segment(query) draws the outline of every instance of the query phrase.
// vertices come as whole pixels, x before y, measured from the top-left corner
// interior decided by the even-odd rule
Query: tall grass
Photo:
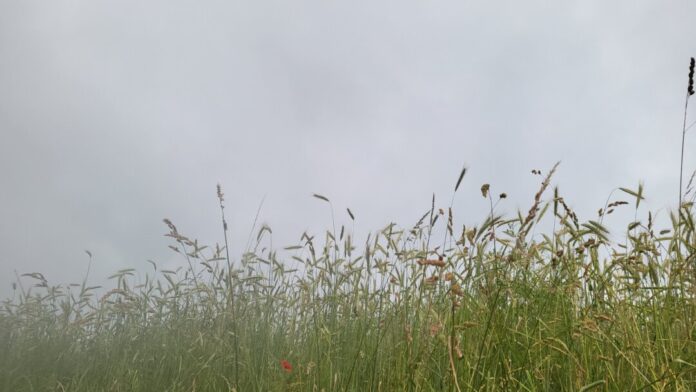
[[[497,202],[506,195],[493,196],[489,186],[481,188],[490,205],[490,216],[477,227],[456,227],[451,210],[439,210],[434,205],[414,226],[400,227],[392,223],[374,234],[361,246],[354,244],[352,229],[340,226],[319,235],[304,234],[299,244],[281,250],[263,246],[270,229],[262,227],[251,250],[233,262],[224,246],[207,247],[181,233],[173,223],[166,220],[173,251],[181,254],[183,268],[157,271],[137,285],[133,270],[121,270],[112,276],[113,287],[98,297],[94,286],[51,286],[39,272],[19,278],[15,298],[4,301],[0,316],[0,389],[6,391],[457,391],[696,390],[696,237],[692,204],[685,203],[669,229],[657,230],[652,217],[627,223],[624,240],[612,243],[602,220],[618,208],[640,208],[644,190],[622,188],[626,200],[610,200],[594,220],[580,221],[556,188],[550,191],[552,170],[543,178],[528,213],[506,218],[496,213]],[[433,238],[433,232],[444,232],[444,239]],[[222,190],[218,194],[224,214]]]
[[[594,220],[580,221],[556,188],[551,197],[545,197],[558,164],[545,175],[528,213],[506,218],[495,211],[505,192],[495,198],[488,183],[480,188],[489,204],[489,216],[480,226],[456,228],[453,217],[454,193],[448,211],[432,206],[413,227],[390,224],[370,237],[360,249],[353,242],[353,228],[337,231],[332,203],[324,195],[313,195],[331,207],[332,228],[319,236],[303,234],[299,244],[284,249],[285,260],[272,246],[261,246],[271,229],[265,225],[237,263],[230,259],[222,188],[217,188],[225,246],[207,247],[181,233],[171,221],[165,219],[172,250],[180,254],[186,266],[175,270],[157,270],[138,284],[131,268],[110,276],[114,286],[100,297],[95,294],[100,287],[87,287],[88,270],[81,285],[51,286],[40,272],[18,275],[13,298],[3,301],[0,311],[0,388],[4,391],[490,391],[631,391],[696,390],[696,236],[691,178],[684,195],[682,182],[688,101],[693,93],[694,62],[691,58],[682,135],[678,205],[668,229],[657,230],[651,213],[642,221],[637,216],[644,194],[642,184],[636,189],[618,188],[629,201],[609,198]],[[612,242],[603,220],[617,209],[631,206],[635,212],[622,241]],[[432,235],[438,224],[444,230],[441,247]],[[545,216],[553,224],[545,232],[539,224]],[[467,169],[462,170],[453,189],[457,193]]]

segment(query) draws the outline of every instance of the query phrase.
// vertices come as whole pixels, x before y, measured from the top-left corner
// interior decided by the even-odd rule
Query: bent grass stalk
[[[225,217],[224,208],[224,194],[221,185],[217,184],[217,194],[221,215],[225,248],[225,258],[227,266],[227,288],[226,292],[229,299],[229,305],[231,309],[232,323],[232,329],[234,336],[234,348],[235,352],[234,369],[234,385],[238,385],[239,375],[239,350],[237,320],[235,312],[234,289],[233,282],[232,265],[229,254],[229,245],[227,233],[228,229],[228,225]]]

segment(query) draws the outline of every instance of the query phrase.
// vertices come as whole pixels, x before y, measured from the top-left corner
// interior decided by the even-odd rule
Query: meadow
[[[278,250],[261,245],[271,229],[263,225],[248,252],[237,258],[230,257],[225,244],[206,246],[180,232],[173,222],[165,220],[172,250],[180,255],[182,268],[162,271],[155,263],[145,281],[136,281],[134,270],[122,270],[111,276],[111,288],[90,287],[86,284],[51,286],[39,272],[17,277],[15,297],[4,301],[0,310],[0,389],[4,391],[585,391],[683,391],[696,390],[696,237],[693,202],[685,202],[671,216],[671,227],[656,228],[652,213],[639,213],[644,189],[620,188],[593,219],[581,221],[552,183],[555,167],[546,173],[534,171],[541,184],[528,209],[508,218],[495,212],[504,194],[492,194],[488,183],[479,189],[490,208],[487,219],[474,227],[456,225],[451,208],[435,208],[435,201],[416,224],[403,227],[391,224],[355,245],[351,226],[333,227],[319,235],[304,234],[299,244]],[[618,209],[632,209],[648,219],[626,222],[620,241],[611,241],[604,219]],[[227,239],[223,191],[218,187],[222,231]],[[467,171],[462,169],[453,191],[458,191]],[[316,201],[333,206],[328,198],[315,194]]]

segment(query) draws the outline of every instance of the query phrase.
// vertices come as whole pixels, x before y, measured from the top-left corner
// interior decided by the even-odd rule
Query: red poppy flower
[[[286,373],[288,373],[292,372],[292,366],[289,361],[288,361],[284,359],[280,361],[280,364],[283,369]]]

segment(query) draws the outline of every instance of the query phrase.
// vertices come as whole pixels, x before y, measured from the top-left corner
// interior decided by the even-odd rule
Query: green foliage
[[[671,221],[677,226],[655,234],[651,214],[647,223],[630,222],[624,243],[613,244],[602,218],[580,222],[555,189],[552,200],[540,200],[550,175],[544,181],[527,216],[508,220],[495,214],[492,197],[489,217],[481,227],[454,232],[451,212],[438,222],[435,206],[412,228],[400,228],[392,224],[371,236],[360,253],[356,251],[350,229],[326,232],[321,242],[306,233],[299,244],[285,248],[290,257],[280,259],[276,250],[259,245],[272,230],[264,225],[257,234],[257,245],[235,262],[229,260],[223,246],[205,247],[183,235],[167,220],[173,250],[181,254],[183,268],[174,271],[162,270],[138,284],[132,270],[121,270],[112,276],[113,288],[96,298],[99,288],[82,286],[50,286],[38,272],[21,278],[15,299],[5,301],[0,315],[0,391],[394,391],[469,390],[571,391],[696,390],[696,272],[694,268],[696,243],[691,206],[682,209],[683,219]],[[530,235],[545,213],[557,231]],[[445,244],[433,249],[433,224],[445,227]],[[643,197],[642,185],[638,191],[620,188],[635,199],[636,210]],[[625,202],[614,202],[609,207],[620,208]],[[36,287],[23,288],[31,279]],[[327,203],[325,196],[313,196]]]

